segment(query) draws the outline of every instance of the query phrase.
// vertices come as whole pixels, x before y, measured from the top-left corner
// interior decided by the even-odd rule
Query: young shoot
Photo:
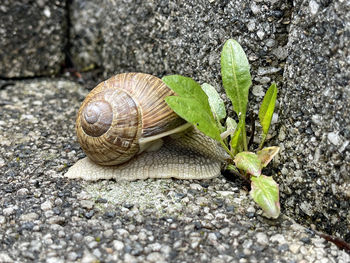
[[[251,189],[250,194],[253,199],[263,210],[268,217],[277,218],[280,214],[279,191],[278,185],[271,176],[262,175],[262,170],[272,159],[279,152],[279,147],[271,147],[263,148],[271,123],[277,97],[277,88],[275,82],[270,86],[265,95],[259,111],[259,119],[262,129],[261,141],[256,153],[248,150],[248,141],[246,131],[246,118],[249,90],[252,83],[250,72],[250,66],[243,48],[234,39],[228,39],[224,45],[221,54],[221,68],[222,84],[227,96],[232,102],[233,110],[236,115],[237,122],[232,118],[227,116],[224,103],[215,89],[212,85],[205,83],[202,86],[191,78],[178,75],[165,76],[162,80],[178,95],[168,97],[165,99],[169,106],[181,117],[198,128],[201,132],[219,142],[229,155],[231,159],[227,161],[226,169],[231,170],[240,175],[244,178],[248,178],[251,184]]]

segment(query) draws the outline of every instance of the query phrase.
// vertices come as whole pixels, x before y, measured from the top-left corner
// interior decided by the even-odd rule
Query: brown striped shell
[[[79,110],[76,123],[77,136],[80,144],[87,156],[97,164],[106,165],[114,165],[126,162],[138,153],[140,148],[139,143],[139,139],[150,137],[171,130],[185,122],[175,114],[164,101],[165,97],[174,95],[174,92],[167,87],[160,79],[151,75],[142,73],[122,73],[114,76],[95,87],[88,95],[83,102]]]

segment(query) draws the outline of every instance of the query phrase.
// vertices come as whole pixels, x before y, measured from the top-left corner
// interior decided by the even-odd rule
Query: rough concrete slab
[[[108,181],[90,183],[77,180],[68,180],[62,176],[68,167],[84,155],[78,145],[74,133],[74,121],[79,105],[86,93],[81,86],[63,79],[51,80],[37,80],[18,82],[0,89],[0,262],[7,262],[152,262],[349,262],[350,256],[311,231],[284,216],[275,221],[264,219],[260,210],[238,184],[227,180],[221,176],[215,179],[203,181],[153,180],[119,183]]]

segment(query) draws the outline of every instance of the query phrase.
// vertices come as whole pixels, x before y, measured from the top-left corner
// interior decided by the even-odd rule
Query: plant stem
[[[249,177],[245,174],[241,174],[241,173],[232,169],[225,169],[228,171],[234,174],[234,175],[239,177],[240,178],[249,185],[250,185],[251,181]]]
[[[242,124],[242,129],[243,143],[244,151],[248,151],[247,142],[246,134],[245,121],[245,116],[242,116],[242,120],[241,118]]]
[[[261,150],[265,141],[266,137],[267,137],[266,134],[263,134],[262,137],[261,142],[259,146],[258,150]]]
[[[222,138],[220,141],[220,142],[222,146],[225,150],[230,156],[232,159],[233,161],[234,157],[235,157],[226,145],[223,140]]]
[[[255,116],[253,112],[252,114],[252,119],[251,117],[252,121],[251,128],[251,133],[248,143],[248,148],[249,150],[254,140],[255,128]]]

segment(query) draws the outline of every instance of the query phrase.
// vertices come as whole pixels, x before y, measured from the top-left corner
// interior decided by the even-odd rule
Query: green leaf
[[[261,162],[263,167],[266,167],[268,164],[279,151],[280,147],[274,146],[270,147],[266,147],[261,150],[257,152],[257,156],[258,158]]]
[[[199,83],[188,77],[186,77],[179,75],[170,75],[162,78],[162,81],[180,97],[189,98],[191,98],[196,100],[202,103],[202,108],[204,108],[206,112],[211,112],[210,106],[208,100],[208,98],[206,94],[202,89]]]
[[[237,127],[237,122],[233,119],[230,117],[229,116],[226,120],[226,130],[230,132],[230,134],[233,134]]]
[[[254,201],[259,204],[259,205],[263,210],[268,217],[277,218],[280,213],[279,190],[278,184],[274,181],[272,177],[264,176],[266,175],[262,175],[258,177],[251,177],[251,189],[250,194]]]
[[[263,130],[264,136],[265,138],[267,134],[270,126],[274,110],[277,97],[277,88],[275,83],[272,83],[265,95],[259,111],[259,119]]]
[[[188,122],[193,124],[195,126],[202,132],[208,136],[218,141],[221,141],[220,132],[218,127],[210,110],[205,109],[202,103],[196,99],[176,96],[170,96],[164,99],[167,103],[177,114]]]
[[[251,152],[239,152],[235,157],[234,161],[237,168],[242,170],[252,175],[257,177],[260,176],[261,172],[262,165],[256,154]]]
[[[232,154],[235,155],[243,150],[243,141],[242,126],[242,121],[240,121],[237,126],[231,140],[230,145]]]
[[[208,97],[209,104],[214,115],[218,121],[219,121],[226,117],[226,112],[224,103],[220,96],[214,87],[209,84],[205,83],[201,85],[201,87]]]
[[[248,60],[244,51],[237,41],[232,39],[228,39],[224,45],[221,55],[221,70],[223,85],[227,95],[232,102],[234,110],[241,120],[242,117],[245,120],[246,111],[248,99],[249,89],[252,83],[251,79],[250,70],[250,66]]]
[[[162,78],[163,82],[177,94],[177,96],[170,96],[165,99],[169,106],[181,117],[194,125],[202,132],[208,136],[218,141],[221,141],[220,130],[216,123],[208,101],[208,97],[197,82],[190,78],[178,75],[170,75]]]

